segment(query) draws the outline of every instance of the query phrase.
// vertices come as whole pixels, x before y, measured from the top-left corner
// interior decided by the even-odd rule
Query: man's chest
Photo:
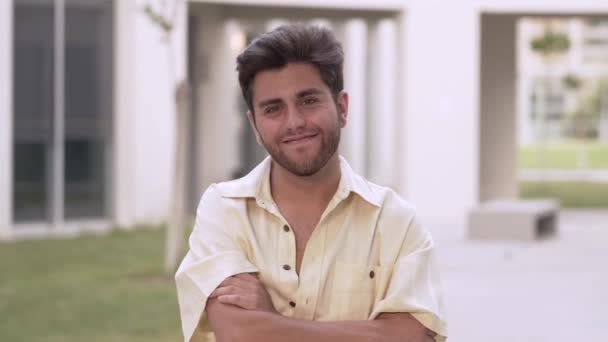
[[[246,239],[248,259],[260,270],[260,278],[268,290],[278,311],[285,315],[304,319],[329,320],[366,319],[369,315],[374,302],[379,299],[378,295],[386,284],[384,280],[389,273],[389,268],[381,263],[382,236],[378,230],[376,217],[371,213],[366,213],[354,210],[331,213],[311,228],[312,223],[301,220],[286,219],[272,215],[252,215],[249,219],[251,226],[250,234]]]

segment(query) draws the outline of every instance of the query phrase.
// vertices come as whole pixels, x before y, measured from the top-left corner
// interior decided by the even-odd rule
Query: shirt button
[[[288,271],[289,270],[292,268],[288,265],[286,263],[284,266],[283,264],[283,269]]]
[[[283,228],[283,229],[285,232],[289,232],[290,229],[288,225],[284,225]]]
[[[296,303],[292,301],[291,302],[290,300],[289,305],[294,308],[296,307]]]
[[[371,272],[370,270],[369,277],[373,279],[375,276],[375,272],[372,270]]]

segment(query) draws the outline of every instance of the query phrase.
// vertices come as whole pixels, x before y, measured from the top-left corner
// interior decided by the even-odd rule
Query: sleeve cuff
[[[236,254],[226,254],[222,256],[222,262],[219,263],[217,259],[194,262],[191,255],[187,255],[175,276],[184,340],[189,342],[203,315],[208,297],[217,287],[222,281],[231,276],[241,273],[254,272],[258,272],[258,269],[241,256]]]

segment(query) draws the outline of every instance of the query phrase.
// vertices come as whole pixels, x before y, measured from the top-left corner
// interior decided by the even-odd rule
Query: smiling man
[[[374,184],[357,175],[337,152],[342,128],[347,124],[348,96],[343,89],[343,51],[330,30],[317,26],[285,25],[265,34],[253,41],[237,59],[240,86],[249,109],[247,116],[259,143],[264,146],[270,156],[243,178],[210,186],[203,195],[198,208],[195,226],[189,241],[190,249],[176,274],[176,279],[184,337],[184,341],[248,341],[253,342],[298,341],[393,341],[398,342],[444,341],[446,336],[446,327],[433,251],[433,240],[416,218],[414,209],[391,189]]]

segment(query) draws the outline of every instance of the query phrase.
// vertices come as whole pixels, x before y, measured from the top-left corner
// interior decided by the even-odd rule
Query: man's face
[[[285,169],[298,176],[310,176],[319,171],[335,153],[339,145],[341,128],[345,126],[348,103],[347,93],[341,92],[335,102],[332,97],[330,89],[322,80],[318,69],[309,63],[289,63],[285,68],[263,71],[257,74],[252,84],[254,113],[248,112],[247,114],[258,139],[277,163]]]

